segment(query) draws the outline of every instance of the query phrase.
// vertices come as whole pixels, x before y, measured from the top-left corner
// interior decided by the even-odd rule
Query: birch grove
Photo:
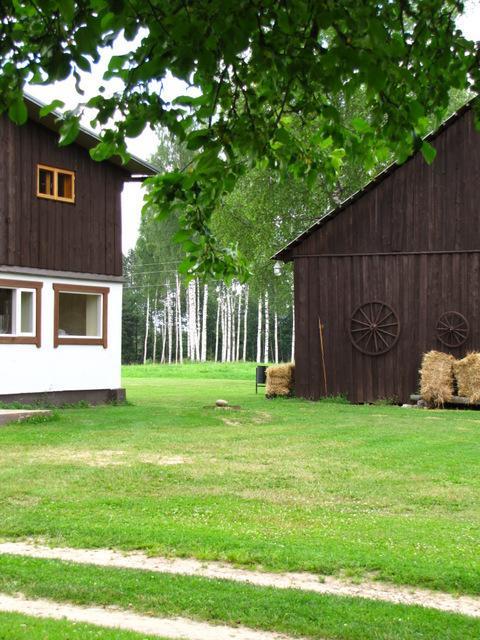
[[[294,358],[295,340],[294,306],[292,301],[283,315],[274,296],[268,290],[252,297],[250,286],[234,281],[229,284],[222,283],[210,284],[193,277],[185,284],[177,272],[170,277],[165,278],[163,284],[151,285],[142,285],[145,291],[144,304],[144,330],[142,334],[141,361],[166,364],[182,363],[187,359],[194,362],[204,362],[211,360],[223,363],[254,360],[260,363],[279,362]],[[282,345],[282,340],[286,340],[286,344]],[[153,286],[155,293],[151,294]]]

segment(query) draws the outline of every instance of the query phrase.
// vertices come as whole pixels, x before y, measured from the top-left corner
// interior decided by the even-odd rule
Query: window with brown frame
[[[109,288],[67,284],[53,284],[54,294],[54,347],[61,345],[98,345],[108,348],[108,298]]]
[[[41,297],[42,283],[29,281],[0,279],[0,344],[32,344],[41,347]]]
[[[52,167],[45,165],[37,164],[37,197],[51,199],[63,202],[75,203],[75,175],[73,171]]]

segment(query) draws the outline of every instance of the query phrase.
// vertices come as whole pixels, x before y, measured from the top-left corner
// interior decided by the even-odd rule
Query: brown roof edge
[[[322,216],[306,230],[300,234],[289,243],[271,257],[272,260],[278,260],[288,262],[293,260],[290,252],[314,232],[326,224],[353,203],[359,199],[366,193],[375,187],[397,169],[415,156],[419,152],[414,152],[402,165],[395,162],[390,165],[378,174],[368,183],[362,188],[350,196],[337,207]],[[431,142],[446,129],[453,124],[468,111],[471,109],[473,103],[478,97],[474,97],[450,116],[434,131],[425,137],[426,141]]]
[[[155,175],[159,173],[159,169],[147,162],[135,156],[130,154],[130,159],[125,165],[119,156],[113,156],[105,161],[117,166],[122,169],[131,176],[136,176],[137,180],[150,176]],[[58,133],[60,128],[61,122],[59,122],[60,114],[55,111],[43,117],[40,116],[40,110],[45,104],[28,94],[24,94],[24,99],[27,107],[29,118],[53,131]],[[96,146],[100,140],[96,134],[81,126],[80,131],[74,143],[88,150]]]

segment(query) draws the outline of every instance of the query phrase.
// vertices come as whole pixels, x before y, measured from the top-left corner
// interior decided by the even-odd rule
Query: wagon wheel
[[[444,345],[451,348],[459,347],[465,343],[469,335],[469,324],[466,318],[460,313],[453,311],[449,311],[442,314],[439,319],[436,326],[436,334],[439,341]]]
[[[371,301],[363,304],[356,308],[351,317],[349,333],[353,346],[366,355],[376,356],[386,353],[394,346],[398,339],[400,332],[400,323],[396,314],[392,308],[383,302],[377,301]]]

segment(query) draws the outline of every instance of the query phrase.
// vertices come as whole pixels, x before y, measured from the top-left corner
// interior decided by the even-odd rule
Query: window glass
[[[72,199],[73,197],[73,175],[69,174],[58,172],[58,197]]]
[[[13,334],[12,328],[13,320],[12,322],[13,310],[13,289],[8,289],[0,288],[0,334]]]
[[[21,329],[21,333],[28,333],[30,334],[34,332],[34,295],[33,291],[21,291],[20,305]]]
[[[101,334],[100,328],[101,312],[101,296],[94,294],[83,294],[59,292],[59,309],[58,332],[59,336],[99,337]]]
[[[53,196],[54,194],[54,172],[51,170],[40,168],[38,174],[38,178],[39,182],[38,189],[39,193],[46,195]]]

